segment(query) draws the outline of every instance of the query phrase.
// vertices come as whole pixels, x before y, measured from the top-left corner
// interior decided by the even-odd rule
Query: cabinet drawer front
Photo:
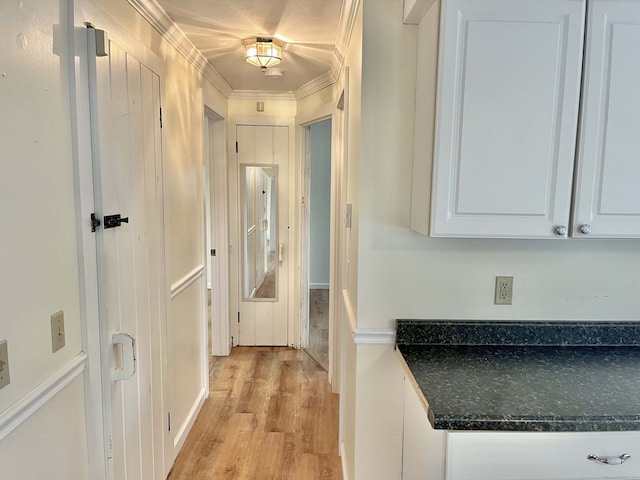
[[[443,3],[440,49],[432,227],[432,236],[509,237],[541,237],[558,238],[555,227],[568,225],[578,112],[584,23],[584,2],[573,0],[450,0]]]
[[[494,433],[474,432],[470,433],[454,432],[448,436],[447,464],[448,480],[574,480],[597,479],[623,479],[640,478],[640,433],[635,432],[579,433]],[[596,455],[600,457],[617,457],[623,454],[632,455],[625,463],[618,465],[607,465],[588,459],[588,455]]]

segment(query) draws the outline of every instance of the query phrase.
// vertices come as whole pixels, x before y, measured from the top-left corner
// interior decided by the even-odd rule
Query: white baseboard
[[[181,427],[176,433],[174,440],[174,449],[176,457],[185,443],[186,439],[192,428],[203,405],[207,395],[205,386],[204,388],[203,386],[198,396]]]
[[[45,404],[83,372],[85,370],[87,357],[85,353],[81,352],[66,365],[53,373],[46,379],[1,413],[0,414],[0,441],[4,438],[35,413]]]
[[[330,284],[328,283],[309,283],[309,289],[314,289],[327,290],[330,288]]]

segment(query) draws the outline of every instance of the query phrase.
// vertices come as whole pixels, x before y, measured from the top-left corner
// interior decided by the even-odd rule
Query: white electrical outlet
[[[495,298],[494,303],[497,305],[512,305],[513,287],[513,276],[496,276],[495,294]]]
[[[10,383],[9,367],[8,356],[8,349],[7,340],[2,340],[0,343],[0,389],[6,386]]]
[[[51,326],[52,346],[52,350],[54,353],[60,349],[65,346],[64,314],[62,310],[51,315]]]

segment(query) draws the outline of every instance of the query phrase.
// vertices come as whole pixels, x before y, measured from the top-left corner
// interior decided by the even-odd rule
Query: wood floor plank
[[[338,453],[338,396],[332,393],[325,371],[303,351],[288,348],[264,347],[235,347],[230,356],[217,359],[210,373],[210,394],[169,476],[169,480],[291,480],[342,479],[341,465]]]

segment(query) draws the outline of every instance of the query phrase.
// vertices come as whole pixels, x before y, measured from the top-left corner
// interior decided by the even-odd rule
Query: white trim
[[[234,90],[229,97],[230,100],[251,99],[263,99],[286,100],[292,100],[292,101],[297,99],[293,92],[264,91],[256,90]]]
[[[395,344],[396,334],[395,329],[379,328],[358,328],[357,326],[355,314],[353,310],[349,294],[347,288],[342,291],[343,295],[343,304],[351,327],[353,338],[355,344]]]
[[[314,289],[327,290],[330,288],[330,284],[328,283],[309,283],[309,289]]]
[[[203,275],[204,269],[204,265],[199,265],[180,279],[171,285],[171,291],[170,295],[172,300],[174,298],[188,287]]]
[[[357,330],[357,323],[354,311],[351,302],[350,296],[348,291],[346,288],[342,290],[343,302],[346,314],[347,314],[347,319],[353,333]]]
[[[209,62],[208,60],[189,39],[176,23],[171,18],[160,4],[155,0],[128,0],[129,4],[162,35],[162,37],[166,40],[227,98],[230,96],[233,90],[229,84]]]
[[[293,92],[296,100],[300,100],[327,87],[336,83],[338,77],[334,72],[329,71],[299,87]]]
[[[355,344],[388,344],[392,345],[395,344],[396,334],[395,329],[371,329],[357,328],[352,331]]]
[[[202,387],[200,392],[197,398],[187,416],[185,421],[177,432],[174,438],[174,448],[176,455],[177,455],[183,446],[196,420],[207,397],[206,388]]]
[[[332,66],[332,73],[337,80],[339,78],[344,66],[344,56],[351,39],[360,0],[344,0],[343,7],[340,17],[337,36],[335,44],[334,58]]]
[[[72,141],[74,173],[78,262],[82,348],[87,356],[84,378],[84,390],[89,476],[92,480],[106,480],[108,468],[106,457],[106,431],[103,405],[105,400],[101,359],[101,330],[99,321],[100,307],[98,300],[97,248],[95,236],[86,220],[95,212],[93,158],[90,121],[91,111],[89,96],[89,73],[86,59],[88,58],[89,30],[81,31],[78,26],[83,19],[77,1],[69,7],[69,21],[70,49],[81,62],[69,62],[71,117],[73,137]]]
[[[35,413],[46,403],[69,384],[85,370],[87,355],[82,351],[66,365],[56,371],[46,379],[1,413],[0,414],[0,441],[7,436],[21,424]]]
[[[344,441],[340,443],[340,452],[342,470],[343,480],[351,480],[348,474],[346,463],[346,457],[345,450]]]

